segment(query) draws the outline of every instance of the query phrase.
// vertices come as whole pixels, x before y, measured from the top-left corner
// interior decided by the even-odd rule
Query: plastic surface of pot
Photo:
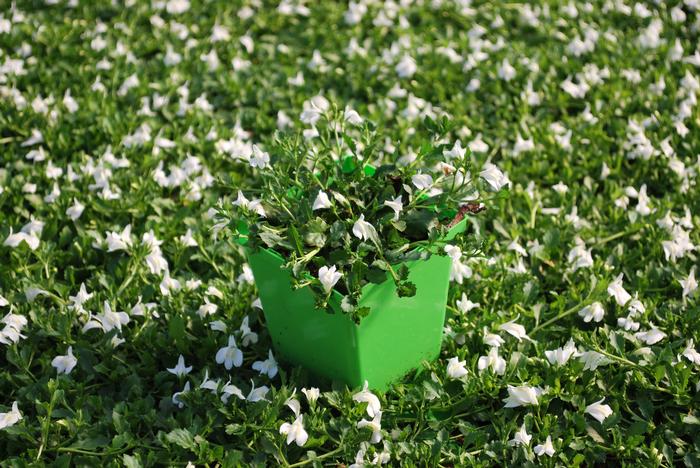
[[[379,284],[370,283],[364,286],[359,305],[370,307],[371,313],[357,324],[340,311],[341,294],[333,290],[330,306],[333,312],[315,309],[313,295],[308,288],[292,289],[291,272],[281,266],[286,262],[276,251],[261,249],[256,252],[248,251],[248,258],[259,292],[268,329],[276,356],[285,361],[305,367],[315,374],[345,383],[351,387],[357,387],[368,381],[370,388],[384,390],[392,383],[420,365],[423,360],[432,360],[439,354],[443,330],[451,264],[451,258],[436,253],[429,255],[427,259],[407,262],[410,280],[416,285],[417,291],[413,297],[398,297],[394,283],[389,279]],[[452,227],[445,239],[449,240],[465,229],[466,219]]]

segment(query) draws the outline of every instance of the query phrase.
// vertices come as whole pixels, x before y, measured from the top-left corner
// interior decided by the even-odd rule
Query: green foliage
[[[4,2],[0,12],[0,344],[0,454],[1,466],[289,466],[332,466],[389,459],[389,466],[699,466],[697,345],[700,341],[698,293],[689,288],[698,246],[700,120],[697,104],[698,9],[695,1],[493,2],[369,2],[365,14],[348,14],[349,2],[192,1],[143,2],[113,1]],[[468,225],[451,289],[443,347],[439,360],[427,363],[379,396],[382,442],[370,444],[371,431],[356,424],[368,418],[367,404],[353,401],[354,392],[282,362],[274,376],[252,369],[272,348],[243,251],[228,230],[286,253],[300,278],[324,265],[342,265],[347,291],[387,278],[388,267],[420,255],[406,246],[439,241],[439,228],[460,212],[460,202],[427,197],[419,202],[433,207],[392,223],[393,213],[380,203],[398,194],[414,167],[399,165],[415,157],[428,168],[459,140],[467,152],[462,169],[474,177],[492,162],[511,180],[509,194],[491,193],[482,214],[463,213]],[[270,155],[273,170],[323,154],[356,205],[332,198],[338,217],[310,211],[318,184],[311,177],[275,192],[249,163],[253,143]],[[254,216],[248,227],[217,218],[216,206],[230,210],[239,189],[252,201],[265,189],[281,200],[262,199],[273,218],[263,227]],[[345,124],[337,136],[322,119],[316,129],[300,119],[306,103],[320,95],[337,106],[328,117],[335,122],[349,105],[364,120],[362,125]],[[353,239],[352,224],[360,213],[358,200],[382,236],[382,251]],[[296,417],[286,402],[295,394],[309,438],[301,448],[279,432]],[[543,388],[537,405],[504,408],[509,385]],[[243,353],[243,365],[228,370],[215,359],[232,334]],[[497,355],[506,361],[503,375],[479,366],[491,351],[490,333],[503,338]],[[59,374],[51,362],[71,347],[77,362],[69,374]],[[632,299],[622,306],[606,290],[619,274]],[[560,366],[547,355],[571,340],[576,351]],[[585,408],[602,398],[612,413],[600,423]],[[234,384],[245,398],[254,387],[269,387],[264,400],[249,402],[232,393]],[[515,319],[531,339],[513,337],[498,327]],[[603,317],[586,322],[579,312],[599,301]],[[446,369],[451,358],[464,363],[465,376],[453,379]],[[180,377],[170,373],[180,354],[193,371]],[[304,223],[284,223],[282,203],[303,217]],[[532,439],[527,445],[509,443],[523,426]],[[551,457],[534,453],[549,437],[555,450]],[[405,294],[413,293],[403,270],[394,271]],[[300,391],[319,386],[319,400],[307,399]],[[109,325],[83,330],[102,313]],[[76,305],[82,283],[91,297]],[[480,200],[487,196],[483,176],[478,184]],[[365,162],[375,166],[375,175],[364,174]],[[21,418],[10,422],[15,401]],[[207,377],[216,389],[200,388]],[[371,311],[354,309],[358,320]]]

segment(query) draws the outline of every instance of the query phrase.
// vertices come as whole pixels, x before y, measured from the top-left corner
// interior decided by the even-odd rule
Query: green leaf
[[[170,336],[176,343],[180,343],[184,341],[185,335],[185,324],[184,320],[181,316],[177,315],[171,315],[168,324],[168,332]]]
[[[137,457],[131,455],[125,454],[124,454],[122,459],[123,459],[124,466],[127,468],[140,468],[143,466]]]
[[[416,287],[414,283],[410,281],[404,281],[398,284],[397,291],[399,297],[410,297],[415,296],[416,292]]]
[[[194,450],[196,446],[193,435],[186,429],[181,428],[175,429],[170,432],[165,436],[167,441],[173,444],[175,444],[185,449]]]
[[[94,436],[79,440],[70,446],[72,448],[92,451],[98,448],[104,448],[110,446],[110,439],[104,436],[100,435]]]
[[[438,220],[434,211],[423,209],[419,210],[413,210],[406,214],[405,222],[406,220],[406,229],[404,233],[409,239],[416,240],[422,240],[428,237],[429,227]]]
[[[353,314],[353,318],[356,323],[360,323],[361,320],[366,317],[370,314],[371,310],[369,307],[365,306],[361,307],[358,307],[354,309]]]
[[[295,226],[291,224],[288,229],[288,235],[290,239],[292,244],[296,250],[298,255],[303,256],[304,252],[300,236]]]
[[[407,265],[405,263],[400,265],[398,269],[396,271],[398,275],[401,280],[406,280],[408,277],[410,271]]]

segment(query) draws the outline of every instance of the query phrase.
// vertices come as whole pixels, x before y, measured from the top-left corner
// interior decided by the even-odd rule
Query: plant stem
[[[603,245],[611,241],[627,235],[633,234],[641,230],[641,227],[637,227],[626,231],[619,232],[599,240],[592,247],[596,248]]]
[[[328,452],[313,459],[308,459],[303,461],[288,465],[289,468],[292,468],[306,465],[315,461],[318,460],[324,459],[336,454],[342,450],[340,446],[334,450],[329,452]]]
[[[44,420],[42,425],[41,444],[38,451],[36,459],[38,461],[40,459],[45,447],[47,446],[50,429],[51,421],[51,415],[55,404],[57,392],[57,388],[54,388],[49,404],[47,414]]]
[[[557,322],[557,321],[570,315],[577,311],[587,303],[585,301],[578,303],[575,307],[570,308],[554,317],[538,325],[529,332],[533,334],[540,330],[540,329],[545,328],[553,323]]]

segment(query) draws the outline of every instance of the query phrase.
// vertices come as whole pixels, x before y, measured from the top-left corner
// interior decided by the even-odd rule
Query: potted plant
[[[439,353],[450,277],[460,272],[467,213],[479,211],[479,179],[471,176],[471,159],[458,143],[451,147],[438,143],[442,133],[446,132],[450,121],[429,122],[430,137],[413,157],[398,158],[379,149],[385,137],[347,110],[340,112],[329,108],[320,111],[314,124],[318,135],[312,139],[295,136],[277,137],[265,152],[254,146],[248,161],[255,169],[255,183],[250,189],[238,191],[235,201],[220,204],[219,210],[239,243],[245,246],[276,355],[322,376],[357,386],[367,381],[371,387],[381,389]],[[504,177],[501,173],[481,174],[492,187],[492,177]]]

